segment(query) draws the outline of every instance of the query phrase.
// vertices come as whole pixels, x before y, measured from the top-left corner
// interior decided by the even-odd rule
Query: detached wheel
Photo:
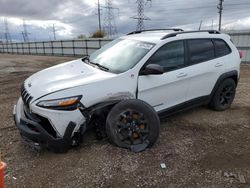
[[[236,91],[236,85],[233,79],[229,78],[227,78],[220,84],[213,97],[210,103],[210,107],[215,110],[219,111],[223,111],[229,108],[230,108],[231,105],[234,99]]]
[[[160,121],[158,115],[153,108],[148,104],[140,100],[134,99],[126,100],[122,101],[114,106],[111,110],[107,117],[106,126],[107,135],[112,142],[119,147],[131,149],[132,151],[137,152],[141,151],[147,148],[152,146],[156,141],[159,135]]]

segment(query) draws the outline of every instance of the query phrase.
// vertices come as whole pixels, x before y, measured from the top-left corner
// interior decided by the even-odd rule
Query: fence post
[[[86,51],[86,55],[88,56],[89,55],[88,52],[88,44],[87,39],[85,39]]]
[[[23,43],[21,43],[22,47],[22,52],[24,55],[24,48]]]
[[[11,52],[13,55],[13,44],[11,42]]]
[[[36,55],[38,55],[37,47],[37,43],[35,41],[34,43],[35,45]]]
[[[74,40],[72,40],[73,50],[73,56],[75,56],[75,44]]]
[[[43,53],[45,56],[45,48],[44,41],[42,42],[43,44]]]
[[[2,43],[3,53],[5,52],[4,43]]]
[[[51,47],[52,55],[54,56],[53,41],[51,41]]]
[[[64,56],[63,45],[62,39],[61,42],[60,40],[61,44],[62,56]]]
[[[99,39],[99,50],[101,47],[101,39]]]
[[[30,47],[30,42],[28,42],[28,50],[29,56],[31,54]]]
[[[18,55],[19,53],[18,48],[18,44],[16,43],[15,42],[16,46],[16,51]]]

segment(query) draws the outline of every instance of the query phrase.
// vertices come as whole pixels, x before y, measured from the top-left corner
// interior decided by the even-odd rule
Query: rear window
[[[210,60],[215,58],[214,46],[212,40],[208,39],[191,39],[193,40],[188,40],[188,45],[189,49],[190,57],[191,64],[201,63],[202,62]]]
[[[231,53],[231,49],[230,48],[224,40],[220,39],[214,39],[215,48],[216,54],[217,57],[221,57],[227,55]]]

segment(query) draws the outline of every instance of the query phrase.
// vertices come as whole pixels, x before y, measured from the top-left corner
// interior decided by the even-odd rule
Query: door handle
[[[175,76],[178,78],[186,77],[187,75],[187,73],[180,73]]]
[[[217,63],[216,62],[215,67],[220,67],[224,65],[221,63]]]

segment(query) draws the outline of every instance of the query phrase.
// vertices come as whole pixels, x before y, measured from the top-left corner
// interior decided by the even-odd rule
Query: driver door
[[[159,48],[155,53],[151,56],[143,67],[149,64],[158,64],[164,68],[164,73],[160,75],[139,75],[138,84],[138,98],[150,104],[158,112],[162,110],[166,109],[179,104],[185,102],[189,83],[187,77],[188,77],[188,73],[185,68],[186,64],[184,41],[181,40],[168,43]]]

